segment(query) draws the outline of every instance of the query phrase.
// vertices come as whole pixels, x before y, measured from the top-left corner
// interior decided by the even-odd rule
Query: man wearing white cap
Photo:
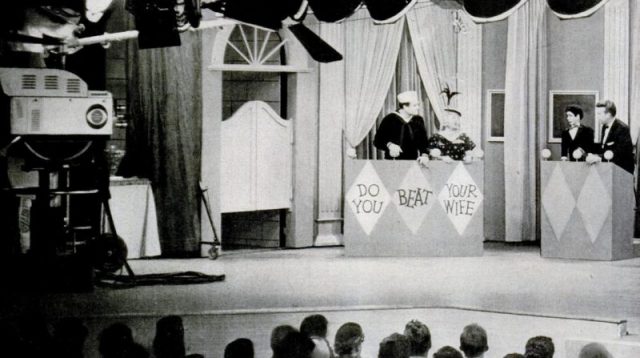
[[[384,117],[375,136],[374,143],[377,148],[384,151],[386,159],[398,159],[413,160],[417,159],[422,163],[428,162],[427,137],[423,118],[418,115],[420,108],[420,103],[416,91],[407,91],[398,94],[399,109],[395,112],[393,112]]]

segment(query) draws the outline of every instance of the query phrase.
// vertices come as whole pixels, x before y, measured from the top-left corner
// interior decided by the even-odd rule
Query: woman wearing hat
[[[397,97],[399,104],[399,109],[395,112],[393,112],[384,117],[379,127],[374,140],[374,145],[380,150],[385,151],[385,159],[398,159],[413,160],[418,159],[421,163],[428,160],[427,142],[426,131],[423,118],[419,116],[420,104],[417,93],[413,91],[401,92]]]
[[[447,115],[444,119],[439,132],[430,137],[427,142],[427,147],[432,158],[441,159],[448,162],[453,161],[462,160],[466,157],[471,159],[471,152],[475,147],[473,141],[464,133],[460,129],[460,121],[461,113],[454,109],[445,109]]]

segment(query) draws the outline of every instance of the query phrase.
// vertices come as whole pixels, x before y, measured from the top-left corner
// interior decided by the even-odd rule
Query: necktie
[[[610,127],[607,125],[603,125],[601,133],[601,144],[604,148],[605,143],[604,142],[605,135],[607,130]]]

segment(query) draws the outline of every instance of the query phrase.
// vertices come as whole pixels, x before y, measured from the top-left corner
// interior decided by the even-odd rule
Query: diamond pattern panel
[[[433,204],[436,199],[431,185],[422,172],[418,164],[414,163],[405,176],[399,187],[393,194],[393,200],[397,207],[398,211],[408,228],[415,234],[418,230],[430,210],[433,206]]]
[[[559,165],[556,165],[546,186],[542,194],[542,205],[551,226],[557,239],[560,240],[565,228],[576,205],[575,199],[569,188],[565,177]],[[564,205],[559,205],[556,203],[564,203]]]
[[[447,216],[454,226],[459,234],[463,235],[469,223],[479,208],[483,199],[483,195],[479,188],[462,163],[460,162],[450,176],[445,185],[438,195],[439,201]]]
[[[585,224],[586,229],[590,237],[591,243],[595,242],[606,220],[612,204],[612,199],[596,168],[592,167],[589,172],[578,198],[577,204],[577,208],[581,215]],[[594,198],[597,200],[597,205],[595,205]]]
[[[346,195],[345,199],[347,204],[351,209],[360,225],[367,235],[369,235],[389,204],[390,196],[383,184],[379,176],[371,163],[367,162],[361,171]]]

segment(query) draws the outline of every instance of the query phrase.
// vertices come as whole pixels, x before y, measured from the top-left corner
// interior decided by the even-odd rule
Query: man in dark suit
[[[596,106],[596,117],[599,123],[602,123],[601,141],[600,145],[593,146],[597,149],[597,154],[603,155],[610,150],[613,154],[612,162],[629,172],[633,175],[634,169],[634,164],[633,147],[629,127],[620,120],[615,118],[616,112],[616,105],[611,101],[600,102]],[[590,163],[602,160],[591,156],[586,161]]]
[[[566,116],[569,126],[570,127],[562,132],[561,156],[566,157],[572,161],[584,161],[587,154],[593,152],[594,138],[594,132],[592,128],[582,125],[581,122],[584,117],[583,111],[580,107],[571,105],[566,108]],[[576,159],[574,156],[574,152],[576,152]]]

